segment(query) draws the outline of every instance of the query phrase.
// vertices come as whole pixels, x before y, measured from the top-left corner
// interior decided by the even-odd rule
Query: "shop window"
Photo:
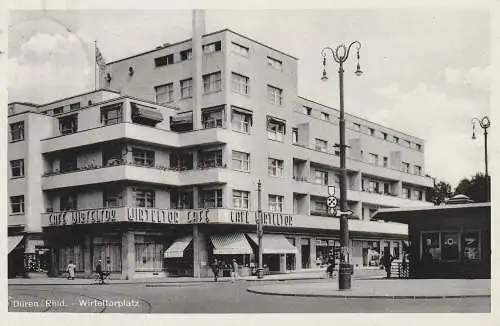
[[[18,122],[10,124],[10,133],[11,137],[10,141],[19,141],[24,140],[24,121],[19,121],[21,122]]]
[[[122,122],[123,115],[122,112],[122,105],[120,102],[119,104],[115,104],[110,106],[106,106],[101,108],[101,124],[106,125],[110,125],[120,123]]]
[[[121,246],[120,239],[116,238],[107,238],[103,237],[101,238],[95,238],[93,248],[93,269],[94,271],[98,260],[102,260],[102,267],[104,271],[113,272],[121,272]]]
[[[441,256],[440,233],[438,232],[424,232],[426,233],[422,233],[422,255],[429,253],[430,253],[431,256],[433,261],[439,261],[441,258]]]
[[[210,208],[223,207],[223,204],[222,189],[212,189],[210,190],[204,190],[200,191],[199,195],[200,199],[199,206],[201,208]]]
[[[71,260],[76,266],[75,271],[78,272],[84,272],[84,258],[82,246],[77,244],[74,245],[67,245],[62,247],[58,249],[58,262],[59,262],[58,266],[59,272],[63,273],[66,272],[67,266]]]
[[[19,214],[24,213],[25,208],[24,205],[24,195],[20,195],[22,196],[12,196],[10,197],[11,207],[11,213],[14,214]]]
[[[441,232],[441,242],[442,247],[441,252],[441,259],[445,261],[454,261],[459,260],[459,232]]]
[[[143,189],[139,188],[135,188],[134,190],[135,206],[138,207],[144,207],[151,208],[155,207],[155,191],[153,190]]]
[[[248,210],[249,208],[249,191],[233,190],[233,207],[236,209],[243,209]]]
[[[478,231],[467,231],[462,233],[462,261],[480,261],[480,240]]]
[[[135,236],[135,270],[139,272],[157,272],[162,271],[163,267],[163,250],[164,246],[161,237],[141,236]]]

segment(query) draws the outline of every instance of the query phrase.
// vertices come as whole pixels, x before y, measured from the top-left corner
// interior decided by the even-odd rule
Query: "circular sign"
[[[336,207],[337,205],[337,199],[335,197],[329,196],[331,197],[327,197],[327,206],[331,208]]]

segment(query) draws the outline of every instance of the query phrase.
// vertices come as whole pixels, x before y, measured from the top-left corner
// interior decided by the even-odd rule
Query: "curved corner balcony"
[[[90,166],[67,172],[54,172],[45,174],[42,179],[42,190],[46,190],[105,183],[125,180],[130,181],[151,183],[156,184],[178,186],[195,184],[216,183],[227,183],[230,178],[230,170],[223,165],[219,165],[191,170],[187,170],[173,169],[166,166],[158,165],[151,166],[141,165],[128,161],[121,161],[112,165],[106,166]]]

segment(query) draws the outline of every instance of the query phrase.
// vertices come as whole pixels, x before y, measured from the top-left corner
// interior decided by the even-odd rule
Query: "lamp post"
[[[344,108],[343,69],[343,64],[348,59],[350,50],[353,45],[357,45],[357,57],[358,61],[355,73],[359,77],[362,73],[359,63],[359,51],[361,47],[361,42],[355,41],[348,46],[342,44],[338,46],[334,50],[330,47],[325,47],[321,53],[323,57],[323,74],[321,79],[325,81],[328,79],[326,71],[326,54],[329,49],[335,62],[339,63],[339,70],[340,110],[339,124],[340,136],[340,167],[341,171],[340,184],[340,207],[342,213],[348,211],[347,202],[347,190],[346,184],[347,180],[346,159],[345,128]],[[341,246],[339,270],[339,290],[349,290],[351,287],[351,281],[352,265],[350,265],[349,248],[349,238],[348,221],[346,215],[340,215],[340,234]]]
[[[485,179],[486,193],[486,197],[487,201],[490,201],[489,177],[488,172],[488,162],[487,141],[487,137],[488,133],[487,130],[490,126],[491,125],[490,120],[488,116],[485,116],[480,119],[479,119],[475,117],[472,119],[473,131],[472,139],[476,139],[475,132],[475,123],[477,122],[484,131],[484,144],[485,166]]]
[[[258,209],[256,221],[257,226],[258,246],[258,262],[257,275],[258,279],[262,279],[264,276],[263,264],[262,260],[263,252],[262,244],[263,230],[262,211],[261,196],[261,192],[262,184],[260,178],[257,183],[258,187]]]

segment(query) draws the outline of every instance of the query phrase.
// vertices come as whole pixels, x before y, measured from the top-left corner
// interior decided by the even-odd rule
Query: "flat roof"
[[[183,40],[163,46],[160,46],[154,49],[145,51],[140,53],[136,54],[123,58],[112,61],[106,64],[109,65],[114,64],[123,61],[144,55],[158,51],[184,43],[188,42],[192,40],[191,38]],[[289,54],[257,41],[251,38],[226,28],[224,29],[202,35],[202,37],[206,37],[217,34],[225,32],[230,32],[234,34],[247,39],[248,40],[270,49],[277,52],[287,56],[296,60],[299,59]]]

